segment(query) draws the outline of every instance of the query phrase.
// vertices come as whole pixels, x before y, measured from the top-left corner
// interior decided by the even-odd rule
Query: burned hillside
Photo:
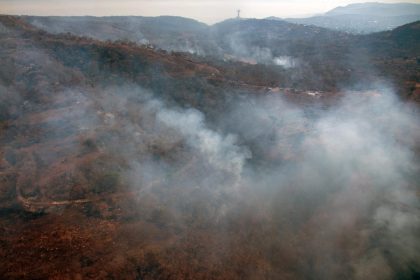
[[[69,34],[50,34],[31,25],[22,17],[0,16],[0,23],[0,224],[0,275],[5,279],[304,279],[416,279],[419,274],[419,139],[418,90],[418,49],[403,43],[417,38],[409,31],[416,32],[418,23],[367,38],[357,37],[346,55],[356,52],[360,60],[376,42],[385,41],[371,68],[364,68],[354,59],[355,75],[336,72],[340,59],[332,58],[319,72],[310,61],[307,67],[285,67],[282,59],[277,65],[240,60],[176,52],[127,41],[106,41]],[[391,55],[387,51],[395,46],[394,38],[400,48]],[[352,86],[346,87],[361,76],[367,78]],[[386,68],[388,61],[397,68]],[[246,47],[257,48],[247,41]]]

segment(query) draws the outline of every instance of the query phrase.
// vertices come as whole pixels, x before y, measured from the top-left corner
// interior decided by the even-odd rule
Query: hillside
[[[172,23],[143,26],[140,34],[158,27],[160,34],[150,31],[161,43],[160,48],[122,39],[130,32],[108,28],[127,24],[125,18],[102,18],[90,28],[79,28],[80,34],[61,33],[60,20],[79,26],[80,18],[54,18],[56,31],[49,33],[30,24],[39,18],[0,16],[0,214],[0,275],[6,279],[365,279],[373,275],[379,279],[415,279],[419,274],[419,203],[420,137],[418,99],[418,22],[386,32],[363,36],[355,36],[319,28],[265,20],[244,20],[228,21],[209,27],[185,19],[161,18],[151,20]],[[206,55],[171,51],[163,47],[175,38],[180,47],[186,42],[174,20],[191,25],[188,31],[206,51]],[[112,34],[117,41],[99,37],[102,32]]]
[[[84,36],[105,41],[110,40],[114,41],[118,40],[125,41],[130,41],[141,44],[150,44],[171,51],[196,52],[197,37],[200,37],[207,30],[208,26],[204,24],[191,19],[170,16],[152,17],[84,17],[22,17],[27,22],[37,27],[53,34],[64,33],[68,32],[78,36]]]
[[[396,36],[390,36],[386,33],[366,37],[352,35],[323,28],[293,24],[282,21],[260,20],[228,20],[209,27],[191,20],[171,17],[163,18],[73,18],[23,17],[24,22],[37,23],[52,21],[45,30],[57,33],[64,33],[75,29],[74,34],[94,38],[102,38],[106,35],[115,34],[114,39],[140,44],[146,43],[166,51],[178,51],[201,56],[200,60],[230,68],[230,62],[234,61],[241,62],[235,66],[240,73],[242,80],[246,75],[252,84],[263,84],[272,86],[291,87],[305,89],[334,90],[352,85],[357,80],[361,84],[370,82],[379,76],[383,76],[398,85],[398,89],[402,95],[409,95],[414,82],[418,77],[416,58],[420,55],[416,43],[408,44],[404,47],[394,40]],[[143,34],[146,41],[133,39],[126,41],[127,34],[137,34],[136,32]],[[112,26],[121,26],[122,32],[111,32]],[[389,59],[397,62],[394,67],[388,67]],[[411,37],[417,35],[416,30],[410,30]],[[142,25],[141,21],[148,21],[147,25]],[[129,25],[132,20],[138,24]],[[92,22],[102,28],[95,27]],[[237,80],[238,76],[230,78]]]
[[[417,59],[420,55],[418,37],[418,22],[406,25],[390,31],[369,35],[352,35],[340,32],[336,32],[323,28],[291,24],[281,21],[259,20],[233,20],[218,24],[212,27],[213,37],[221,49],[235,59],[249,63],[265,64],[268,68],[276,66],[285,70],[287,76],[283,79],[290,87],[307,87],[322,90],[331,90],[351,86],[357,83],[362,84],[367,84],[379,78],[391,81],[396,85],[402,95],[411,95],[409,88],[404,89],[399,86],[411,84],[410,88],[419,78],[418,63]]]

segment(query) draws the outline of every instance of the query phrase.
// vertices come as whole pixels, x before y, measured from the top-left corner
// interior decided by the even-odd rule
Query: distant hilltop
[[[363,34],[390,30],[402,25],[420,20],[420,4],[410,3],[376,3],[371,2],[367,3],[362,3],[352,4],[342,7],[338,7],[331,10],[324,14],[306,18],[293,18],[281,19],[294,23],[317,26],[346,32]],[[280,20],[280,18],[272,17],[268,19],[276,20]]]
[[[413,15],[415,14],[420,15],[420,4],[410,3],[386,3],[371,2],[367,3],[361,3],[351,4],[343,7],[339,7],[335,8],[325,14],[330,16],[337,15],[366,15],[373,16],[371,15],[380,16],[402,16]]]

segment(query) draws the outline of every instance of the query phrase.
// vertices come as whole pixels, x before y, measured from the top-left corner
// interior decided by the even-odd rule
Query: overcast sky
[[[0,14],[9,14],[46,15],[92,15],[96,16],[115,15],[137,15],[146,16],[173,15],[193,18],[208,23],[212,23],[236,16],[236,10],[241,9],[241,15],[245,17],[262,18],[270,16],[286,17],[301,16],[306,16],[324,12],[336,7],[358,2],[365,2],[369,1],[339,0],[234,0],[229,1],[223,0],[0,0]],[[379,2],[407,2],[420,3],[420,0],[414,1],[383,0]]]

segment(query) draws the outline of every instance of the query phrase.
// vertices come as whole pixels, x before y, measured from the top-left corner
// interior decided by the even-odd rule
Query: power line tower
[[[240,19],[240,15],[241,11],[239,8],[237,11],[237,19]]]

